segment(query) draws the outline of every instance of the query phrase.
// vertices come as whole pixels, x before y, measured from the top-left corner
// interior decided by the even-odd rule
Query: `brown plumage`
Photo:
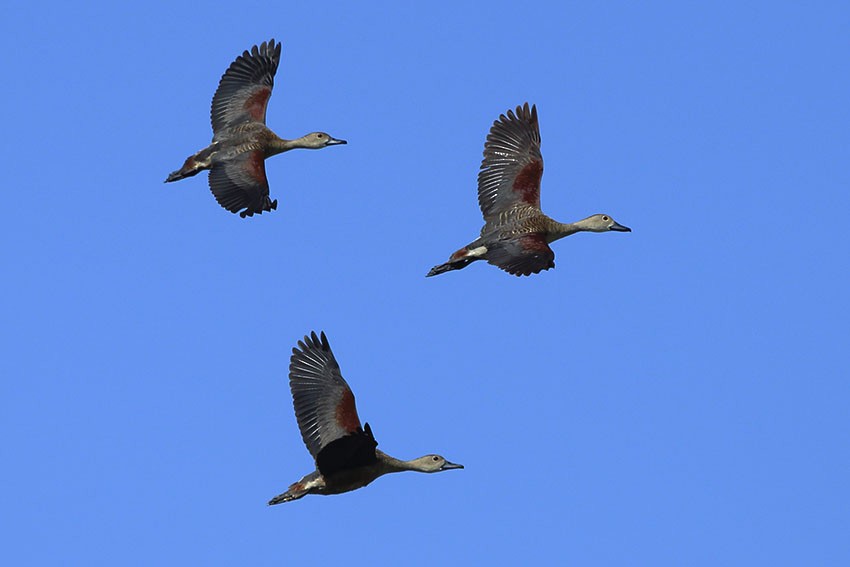
[[[210,170],[209,183],[213,195],[222,207],[244,218],[276,209],[278,200],[271,200],[264,162],[266,158],[296,148],[316,149],[347,143],[322,132],[315,132],[293,140],[281,139],[265,125],[266,112],[281,54],[281,46],[272,39],[245,52],[234,61],[223,75],[212,101],[211,119],[214,136],[211,144],[188,158],[182,167],[168,176],[165,182],[171,182],[195,175],[204,170]]]
[[[367,422],[362,428],[356,409],[354,395],[343,377],[324,333],[319,337],[315,332],[303,339],[293,351],[290,364],[290,385],[297,422],[305,445],[315,460],[316,470],[290,486],[288,490],[270,500],[269,505],[296,500],[308,494],[338,494],[364,487],[382,475],[401,471],[436,472],[464,467],[450,462],[438,455],[428,455],[409,461],[400,461],[376,449],[377,443]]]
[[[551,242],[581,231],[601,232],[610,231],[630,232],[629,228],[619,224],[608,215],[601,214],[593,215],[575,223],[560,223],[545,215],[540,208],[540,184],[543,172],[543,159],[540,150],[541,141],[536,107],[525,104],[514,111],[509,110],[495,121],[486,139],[483,159],[478,177],[478,200],[485,222],[478,239],[452,254],[447,262],[431,269],[427,276],[434,276],[449,271],[461,269],[478,260],[484,260],[516,276],[525,276],[554,267],[554,253],[549,246]]]

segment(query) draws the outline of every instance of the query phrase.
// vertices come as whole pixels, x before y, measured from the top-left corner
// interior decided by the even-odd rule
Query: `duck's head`
[[[414,469],[422,472],[431,473],[454,469],[464,469],[463,465],[452,463],[447,460],[443,457],[435,454],[431,454],[420,457],[411,461]]]
[[[303,137],[304,143],[304,147],[310,149],[320,149],[325,147],[334,145],[347,144],[347,140],[338,139],[334,138],[330,135],[324,132],[313,132]]]
[[[596,214],[579,221],[583,229],[588,231],[597,232],[617,231],[620,232],[631,232],[630,228],[616,222],[610,215],[602,214]]]

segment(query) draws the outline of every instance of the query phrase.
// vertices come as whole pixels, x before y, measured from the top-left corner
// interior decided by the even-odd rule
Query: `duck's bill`
[[[331,145],[336,145],[347,144],[347,141],[345,140],[340,139],[330,138],[326,144],[326,145],[330,146]]]
[[[630,228],[620,224],[616,222],[614,222],[614,223],[610,228],[609,230],[614,231],[625,232],[629,232],[633,231]]]
[[[448,461],[446,461],[444,465],[440,468],[441,471],[455,469],[463,469],[464,467],[463,465],[459,464],[452,463]]]

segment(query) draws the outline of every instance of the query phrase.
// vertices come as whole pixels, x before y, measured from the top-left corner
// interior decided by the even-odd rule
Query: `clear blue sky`
[[[507,564],[636,565],[850,565],[850,368],[848,350],[850,179],[850,7],[845,3],[748,2],[728,8],[677,3],[404,3],[329,2],[90,3],[12,3],[2,18],[4,162],[2,400],[3,562],[19,565],[188,565],[373,564],[374,556],[414,565]],[[603,211],[635,230],[630,234],[577,235],[555,243],[556,269],[520,280],[483,263],[429,280],[423,274],[478,234],[476,178],[487,129],[500,113],[527,100],[538,105],[545,162],[541,203],[548,214],[565,222]],[[405,459],[436,451],[467,468],[437,475],[395,474],[354,493],[267,507],[265,502],[313,467],[296,427],[286,378],[290,349],[301,336],[324,329],[382,449]],[[165,186],[162,179],[210,139],[209,103],[222,72],[241,51],[272,36],[284,44],[267,123],[284,138],[322,129],[350,142],[348,146],[284,154],[266,163],[277,212],[244,220],[218,207],[201,176]]]

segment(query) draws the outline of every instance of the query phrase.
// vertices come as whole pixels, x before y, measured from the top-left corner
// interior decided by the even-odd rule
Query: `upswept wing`
[[[297,421],[305,445],[316,460],[319,471],[326,475],[344,469],[368,464],[376,460],[375,449],[377,445],[368,425],[363,430],[356,409],[354,395],[343,377],[324,333],[319,338],[314,331],[294,348],[290,364],[290,384]]]
[[[478,194],[479,204],[485,219],[504,211],[519,203],[523,203],[538,208],[540,207],[540,184],[543,171],[543,161],[540,149],[541,142],[536,107],[526,104],[517,107],[515,112],[510,110],[494,122],[485,142],[484,155],[478,177]]]
[[[272,92],[275,74],[279,64],[282,46],[273,39],[258,46],[253,46],[250,52],[246,51],[232,63],[222,77],[212,101],[211,112],[211,120],[214,133],[231,126],[251,121],[259,122],[265,124],[267,104]]]

